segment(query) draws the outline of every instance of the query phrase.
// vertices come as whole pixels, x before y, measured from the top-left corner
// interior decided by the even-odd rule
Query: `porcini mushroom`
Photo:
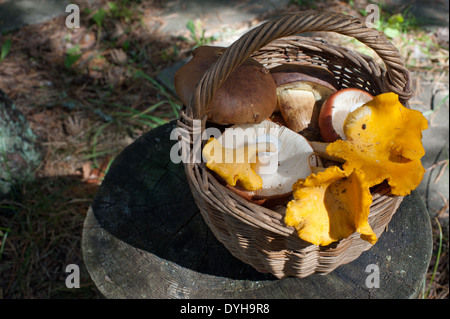
[[[261,153],[258,153],[257,159],[252,165],[253,170],[258,172],[263,181],[262,188],[256,191],[246,192],[246,197],[256,200],[265,199],[269,201],[274,199],[285,200],[287,201],[292,194],[292,184],[300,178],[305,178],[311,174],[311,167],[320,165],[309,142],[302,136],[289,129],[268,120],[266,120],[259,124],[247,124],[235,125],[227,129],[217,140],[226,147],[240,148],[245,146],[263,142],[275,146],[274,152],[270,153],[273,157],[266,159],[266,162],[261,164]],[[262,168],[260,165],[268,165]]]
[[[174,76],[174,83],[175,89],[180,99],[184,105],[189,105],[189,104],[197,86],[202,77],[205,73],[218,59],[226,49],[225,47],[213,46],[199,46],[192,51],[192,58],[186,63],[178,69]]]
[[[247,123],[259,123],[271,115],[276,106],[276,87],[273,79],[269,71],[261,64],[252,58],[248,58],[230,74],[228,78],[221,84],[207,109],[207,120],[220,125]],[[174,78],[176,91],[184,105],[189,105],[199,82],[205,73],[217,60],[226,48],[209,46],[200,46],[194,50],[192,59],[179,69],[176,73]]]
[[[298,180],[292,187],[294,199],[288,203],[286,211],[285,220],[286,225],[294,227],[297,231],[300,238],[315,245],[325,246],[345,238],[356,232],[361,233],[361,238],[373,244],[378,240],[368,222],[368,218],[372,201],[372,196],[364,177],[364,173],[359,170],[354,170],[349,174],[336,166],[332,166],[317,174],[312,174],[305,179]]]
[[[331,155],[344,159],[343,169],[350,172],[356,169],[362,170],[370,187],[378,184],[386,180],[391,187],[391,191],[393,195],[403,196],[408,194],[420,184],[425,171],[421,162],[421,158],[425,153],[422,143],[422,131],[428,128],[428,122],[421,112],[404,107],[399,101],[397,94],[391,92],[378,95],[361,107],[350,113],[344,123],[344,130],[347,140],[338,140],[328,145],[325,151]]]
[[[272,76],[277,87],[277,107],[280,111],[289,128],[304,135],[308,138],[312,139],[319,134],[318,123],[318,119],[322,103],[334,92],[339,89],[336,79],[331,72],[324,68],[318,66],[306,65],[296,65],[284,64],[271,69]]]
[[[348,88],[339,90],[330,95],[324,102],[320,111],[318,122],[322,139],[326,142],[333,142],[338,139],[346,139],[343,129],[345,118],[346,120],[347,115],[365,103],[373,99],[373,96],[365,91],[355,88]]]

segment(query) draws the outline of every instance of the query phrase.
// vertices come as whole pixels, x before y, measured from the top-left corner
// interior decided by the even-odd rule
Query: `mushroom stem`
[[[321,167],[311,166],[311,170],[313,174],[317,174],[321,172],[323,172],[327,169],[325,167]]]
[[[249,145],[243,148],[239,148],[234,150],[234,152],[230,153],[234,155],[234,163],[255,163],[254,157],[261,153],[266,154],[276,152],[276,146],[272,143],[261,142],[257,142],[257,143]]]
[[[273,174],[277,173],[279,161],[278,160],[278,152],[280,148],[280,141],[274,136],[269,134],[267,135],[261,135],[256,137],[256,145],[262,144],[269,145],[269,151],[259,151],[256,158],[256,163],[252,163],[252,167],[257,174],[262,175]]]
[[[334,156],[329,155],[326,151],[327,146],[331,143],[318,142],[316,141],[310,141],[310,143],[313,149],[321,158],[337,162],[342,163],[343,163],[346,161],[342,159]]]

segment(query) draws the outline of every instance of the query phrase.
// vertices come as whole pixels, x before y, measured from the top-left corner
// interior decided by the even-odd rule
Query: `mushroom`
[[[203,155],[206,161],[206,166],[224,179],[228,185],[235,186],[238,181],[239,181],[244,189],[249,190],[257,190],[262,188],[263,184],[263,180],[254,170],[251,165],[252,162],[255,163],[255,157],[258,152],[268,152],[273,151],[273,145],[264,143],[246,145],[236,148],[224,148],[217,139],[211,137],[203,149]]]
[[[285,218],[285,225],[295,227],[300,238],[315,245],[325,246],[350,236],[354,231],[361,233],[361,238],[373,244],[378,240],[376,236],[368,222],[372,197],[363,172],[359,170],[354,170],[349,174],[336,166],[332,166],[317,174],[312,174],[305,179],[301,179],[292,186],[294,199],[288,203]]]
[[[326,151],[326,149],[330,143],[321,142],[317,141],[311,141],[310,143],[314,151],[320,158],[326,162],[327,160],[335,164],[333,165],[339,165],[345,162],[343,159],[329,155]],[[324,162],[325,166],[329,166],[331,165],[326,165]]]
[[[192,51],[192,58],[186,63],[178,69],[174,76],[174,83],[175,89],[180,99],[184,105],[189,105],[191,99],[195,93],[196,87],[204,74],[218,59],[226,49],[225,47],[213,46],[199,46]]]
[[[427,119],[419,111],[406,108],[399,102],[398,95],[392,92],[378,95],[364,105],[349,114],[344,123],[344,133],[348,140],[338,140],[328,145],[326,151],[329,155],[344,159],[343,169],[348,172],[358,169],[365,173],[367,182],[370,187],[377,185],[386,180],[391,187],[391,191],[393,195],[403,196],[407,195],[420,184],[425,171],[420,160],[426,154],[422,144],[422,131],[428,128]]]
[[[270,73],[262,64],[251,58],[247,58],[241,65],[237,67],[221,85],[216,92],[207,109],[207,119],[211,122],[222,125],[248,123],[260,123],[272,114],[276,106],[276,87],[273,79]],[[174,79],[176,91],[184,105],[188,105],[194,95],[199,82],[207,70],[213,65],[226,49],[222,47],[204,46],[200,46],[193,51],[193,58],[177,71]]]
[[[272,76],[277,87],[277,105],[286,123],[289,128],[304,135],[310,139],[314,139],[319,136],[318,119],[322,103],[333,93],[339,89],[336,79],[331,72],[324,68],[318,66],[306,65],[296,65],[284,64],[271,69]]]
[[[326,142],[333,142],[338,139],[346,139],[345,135],[343,131],[344,122],[348,114],[350,113],[367,102],[373,99],[373,96],[365,91],[355,88],[347,88],[345,89],[339,90],[329,96],[322,106],[319,116],[318,122],[322,139]]]
[[[282,202],[286,203],[292,195],[292,184],[300,178],[304,178],[311,174],[311,167],[321,165],[310,144],[304,137],[285,127],[277,124],[268,120],[266,120],[259,124],[247,124],[235,125],[225,130],[223,134],[218,138],[219,142],[226,147],[239,148],[257,143],[267,144],[275,146],[274,151],[265,155],[271,155],[264,160],[261,153],[258,153],[257,160],[251,165],[255,172],[258,172],[263,181],[262,188],[254,191],[248,191],[235,187],[235,191],[248,199],[256,201],[262,200],[266,200],[265,204],[269,206],[276,202]]]

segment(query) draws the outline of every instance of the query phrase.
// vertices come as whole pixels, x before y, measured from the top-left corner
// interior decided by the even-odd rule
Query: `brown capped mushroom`
[[[218,124],[224,125],[231,124],[260,123],[272,114],[276,105],[276,88],[275,83],[269,71],[261,64],[252,58],[248,58],[235,70],[231,73],[224,83],[220,86],[207,109],[207,117],[208,121]],[[224,53],[225,47],[200,46],[194,50],[192,59],[177,71],[175,75],[175,88],[182,102],[186,105],[190,102],[195,91],[199,81],[212,64],[216,62],[220,55]]]
[[[284,64],[271,69],[272,76],[277,87],[277,106],[287,124],[288,128],[300,133],[309,139],[315,139],[319,138],[318,119],[321,105],[329,95],[339,89],[336,79],[331,72],[324,68],[318,66],[306,65],[298,65]]]
[[[225,47],[211,46],[200,46],[193,50],[192,55],[192,59],[185,64],[175,73],[174,80],[175,89],[183,104],[188,105],[196,89],[198,83],[204,74],[217,60],[223,53],[226,49]]]

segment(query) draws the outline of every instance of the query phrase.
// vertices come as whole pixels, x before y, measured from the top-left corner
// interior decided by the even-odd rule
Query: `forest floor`
[[[341,12],[364,18],[368,1],[285,1],[283,6],[254,14],[252,21],[236,21],[224,27],[225,23],[210,25],[200,19],[193,20],[175,32],[166,30],[167,19],[176,17],[162,1],[102,0],[92,1],[74,1],[81,9],[81,27],[77,29],[66,29],[64,15],[40,23],[24,26],[6,33],[0,38],[0,46],[10,43],[6,56],[0,60],[0,89],[4,90],[24,114],[45,150],[45,156],[34,181],[20,185],[11,199],[0,201],[0,207],[5,211],[0,214],[0,298],[101,298],[83,263],[80,243],[83,224],[89,206],[112,159],[144,132],[177,118],[180,102],[169,86],[157,81],[159,74],[183,62],[188,58],[193,47],[204,44],[221,44],[234,38],[249,28],[277,15],[302,9],[311,8]],[[415,95],[410,104],[425,113],[431,124],[441,125],[439,111],[446,116],[448,134],[448,28],[422,28],[415,17],[408,14],[408,6],[402,6],[388,13],[379,26],[399,49],[414,77]],[[447,179],[447,194],[438,194],[437,202],[429,205],[435,248],[421,297],[433,299],[445,299],[449,297],[448,256],[448,141],[439,158],[426,167],[429,173],[433,171],[433,183]],[[72,290],[65,287],[65,267],[69,264],[81,265],[81,288]],[[331,35],[332,40],[356,50],[371,55],[371,50],[354,40]]]

